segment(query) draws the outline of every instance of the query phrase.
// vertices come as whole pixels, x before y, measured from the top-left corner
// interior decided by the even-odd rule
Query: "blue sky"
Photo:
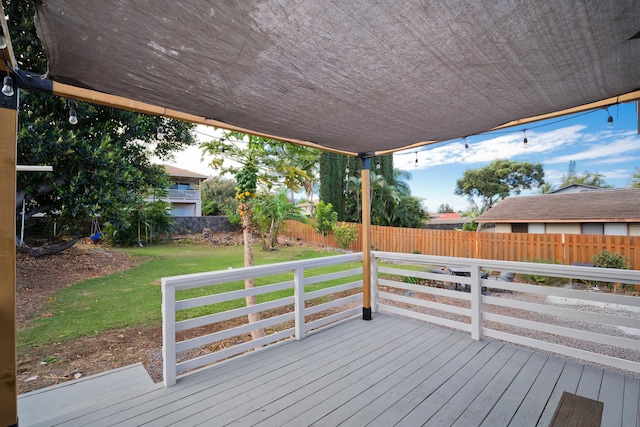
[[[530,124],[493,133],[467,137],[469,151],[465,150],[462,139],[429,146],[395,155],[394,165],[413,174],[410,183],[413,195],[425,199],[424,203],[430,211],[436,211],[441,204],[448,204],[456,210],[464,210],[470,205],[466,198],[454,195],[456,181],[463,176],[465,170],[484,167],[496,159],[542,163],[545,173],[545,180],[556,186],[568,171],[569,162],[574,159],[578,175],[584,172],[601,173],[606,183],[615,187],[630,186],[631,176],[640,165],[640,136],[638,132],[638,119],[635,102],[610,106],[609,111],[614,120],[612,129],[607,126],[608,111],[602,109]],[[523,147],[523,128],[527,129],[528,148]],[[418,157],[417,167],[415,166],[416,152]],[[527,193],[538,193],[537,189]]]
[[[463,176],[465,170],[484,167],[497,158],[542,163],[547,181],[557,186],[563,175],[567,173],[569,162],[575,160],[577,172],[601,173],[606,183],[615,187],[630,186],[631,176],[640,165],[640,136],[638,132],[638,118],[635,102],[610,106],[609,111],[614,120],[612,129],[607,126],[608,111],[602,109],[540,122],[492,133],[467,137],[469,150],[465,150],[463,139],[445,142],[394,155],[394,166],[412,173],[412,178],[409,182],[414,196],[422,198],[425,206],[431,211],[436,211],[441,204],[448,204],[456,210],[466,210],[470,203],[464,197],[454,195],[456,181]],[[176,155],[175,166],[210,175],[215,173],[206,166],[207,161],[200,161],[201,153],[196,146]],[[212,128],[201,128],[198,136],[204,140],[209,140],[202,134],[211,135],[215,133]],[[523,128],[527,129],[528,148],[523,147]],[[417,153],[418,165],[414,166]]]

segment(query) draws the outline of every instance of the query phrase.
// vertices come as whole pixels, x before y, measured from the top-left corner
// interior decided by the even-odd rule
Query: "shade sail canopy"
[[[517,119],[549,113],[630,93],[640,89],[640,39],[633,38],[640,30],[640,4],[638,0],[543,1],[539,0],[395,1],[264,0],[177,2],[173,0],[51,0],[36,2],[37,28],[49,61],[49,77],[59,82],[112,94],[217,121],[222,125],[234,126],[286,140],[310,142],[329,149],[355,153],[388,151],[476,134]]]

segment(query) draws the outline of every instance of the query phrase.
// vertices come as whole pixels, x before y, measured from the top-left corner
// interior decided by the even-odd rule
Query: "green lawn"
[[[243,246],[214,247],[194,245],[169,244],[140,248],[124,249],[130,255],[150,258],[133,269],[103,277],[84,281],[54,293],[38,315],[34,316],[24,329],[18,330],[18,347],[25,348],[52,343],[70,341],[80,337],[96,335],[107,330],[141,325],[156,326],[161,323],[161,292],[160,279],[164,277],[239,267],[243,267]],[[298,246],[265,252],[255,247],[255,265],[314,258],[333,254]],[[213,293],[242,288],[242,282],[231,285],[197,292]],[[231,301],[213,311],[220,311],[242,305],[242,301]],[[281,298],[293,292],[283,291],[265,297],[269,299]],[[327,272],[345,268],[345,266],[323,269]],[[194,296],[186,293],[177,295],[179,299]],[[291,280],[288,275],[276,280]],[[199,313],[184,313],[188,318]],[[264,283],[258,280],[257,285]]]

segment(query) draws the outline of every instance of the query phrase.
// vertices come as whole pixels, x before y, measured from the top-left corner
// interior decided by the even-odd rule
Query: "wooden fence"
[[[390,252],[406,253],[512,261],[538,261],[545,260],[568,265],[575,263],[590,263],[593,256],[605,250],[625,256],[630,262],[632,269],[640,269],[640,236],[610,236],[600,235],[504,233],[418,229],[392,227],[372,226],[371,241],[371,249]],[[314,227],[293,221],[289,221],[283,235],[322,244],[329,247],[338,247],[332,234],[323,237],[315,232]],[[346,249],[355,251],[362,251],[362,228],[360,224],[351,224],[356,226],[358,231],[358,239]]]

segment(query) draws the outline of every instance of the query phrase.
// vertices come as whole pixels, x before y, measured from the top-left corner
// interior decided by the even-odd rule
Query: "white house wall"
[[[624,236],[628,235],[628,227],[627,223],[604,223],[604,235],[613,235]]]

